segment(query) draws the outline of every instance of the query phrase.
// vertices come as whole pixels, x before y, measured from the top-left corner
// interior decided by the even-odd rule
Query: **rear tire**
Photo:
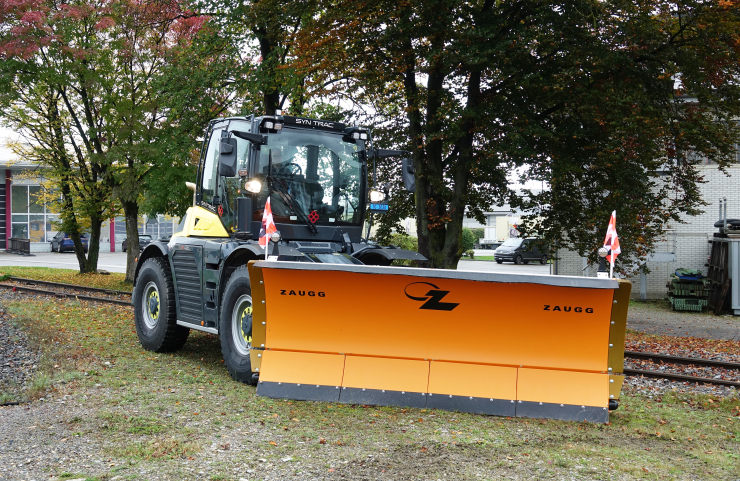
[[[548,259],[547,255],[543,255],[540,259],[540,264],[547,264]]]
[[[169,264],[165,258],[155,257],[146,260],[140,269],[133,295],[133,300],[136,330],[141,344],[146,350],[157,352],[170,352],[178,350],[184,345],[190,333],[190,329],[177,325],[174,287]]]
[[[519,265],[520,265],[523,263],[523,259],[522,255],[518,254],[520,255],[516,255],[513,260],[514,264]]]
[[[254,384],[252,373],[250,356],[252,329],[252,307],[251,286],[248,273],[248,269],[245,265],[237,268],[229,278],[224,291],[219,328],[219,334],[224,362],[232,378],[240,382],[248,384]]]

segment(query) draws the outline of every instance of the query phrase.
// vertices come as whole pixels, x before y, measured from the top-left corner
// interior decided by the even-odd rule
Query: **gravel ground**
[[[29,348],[26,334],[12,325],[4,310],[0,309],[0,397],[0,404],[22,400],[23,392],[34,375],[39,357],[39,352]]]

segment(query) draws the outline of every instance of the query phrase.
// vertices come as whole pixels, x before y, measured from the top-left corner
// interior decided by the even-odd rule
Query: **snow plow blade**
[[[275,398],[438,409],[494,415],[600,422],[608,422],[610,401],[617,401],[621,389],[627,309],[631,287],[630,282],[595,278],[517,274],[501,274],[392,267],[259,261],[249,263],[253,302],[252,370],[259,373],[258,395]]]

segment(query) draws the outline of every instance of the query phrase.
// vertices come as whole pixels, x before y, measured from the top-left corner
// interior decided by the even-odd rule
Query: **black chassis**
[[[148,258],[163,257],[167,258],[171,270],[175,291],[178,324],[195,329],[218,334],[218,324],[222,293],[229,278],[236,268],[246,264],[251,260],[264,260],[264,249],[255,241],[239,241],[229,238],[185,237],[174,237],[172,245],[162,242],[154,241],[147,246],[139,257],[134,276],[134,287],[138,278],[140,268]],[[279,245],[279,260],[313,262],[303,253],[318,252],[344,252],[350,254],[362,263],[372,265],[388,265],[395,259],[419,260],[427,260],[418,253],[393,247],[383,247],[373,244],[360,243],[342,244],[331,242],[324,243],[324,249],[305,249],[298,246],[300,242]]]

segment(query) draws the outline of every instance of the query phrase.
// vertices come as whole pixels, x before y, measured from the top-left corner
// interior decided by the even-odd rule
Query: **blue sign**
[[[387,203],[383,202],[371,202],[369,205],[369,209],[371,213],[387,213],[389,209],[389,207]]]

